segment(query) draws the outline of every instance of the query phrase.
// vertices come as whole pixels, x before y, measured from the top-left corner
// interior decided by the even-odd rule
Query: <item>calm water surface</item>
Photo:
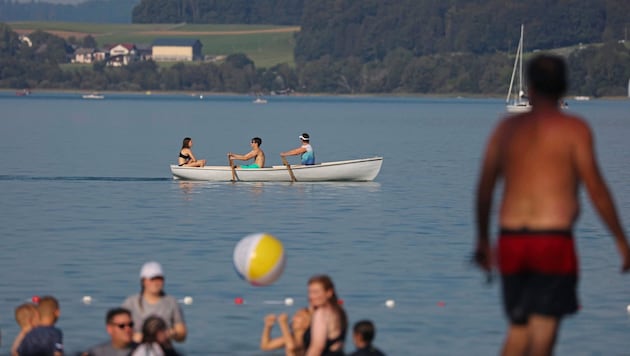
[[[107,339],[103,320],[105,312],[139,290],[138,271],[144,261],[158,260],[166,270],[166,292],[178,298],[193,296],[193,305],[182,305],[189,329],[188,340],[177,348],[189,355],[283,355],[257,351],[263,318],[268,313],[292,312],[306,304],[306,280],[313,274],[326,273],[332,276],[352,322],[367,317],[377,325],[376,345],[391,355],[495,355],[502,342],[505,324],[500,305],[498,285],[485,286],[482,277],[468,262],[474,236],[472,203],[480,156],[488,134],[499,119],[504,106],[500,100],[383,98],[271,97],[267,105],[253,105],[249,97],[138,96],[110,95],[104,100],[83,100],[76,94],[38,94],[17,98],[11,93],[0,94],[0,328],[2,332],[1,355],[6,355],[18,330],[13,318],[13,308],[34,295],[52,294],[59,298],[63,312],[58,324],[64,331],[66,349],[72,354]],[[611,239],[589,205],[585,205],[577,231],[582,270],[580,313],[564,322],[557,351],[561,355],[628,355],[630,347],[630,318],[625,308],[630,302],[630,279],[618,273],[619,261]],[[226,151],[247,153],[250,137],[261,136],[269,165],[280,164],[279,152],[298,146],[301,132],[310,133],[318,161],[341,160],[379,155],[385,158],[381,174],[372,183],[217,183],[172,181],[169,169],[185,136],[194,137],[194,153],[212,165],[226,165]],[[594,128],[601,164],[627,227],[630,220],[630,175],[628,151],[630,132],[630,101],[570,102],[572,110],[587,118]],[[252,232],[268,231],[283,240],[289,260],[282,278],[270,287],[253,287],[238,278],[232,267],[232,250],[239,239]],[[294,307],[271,303],[288,297],[296,299]],[[394,309],[384,307],[386,299],[397,301]],[[234,297],[244,297],[246,305],[234,305]],[[94,303],[84,306],[81,299],[91,295]],[[354,350],[349,337],[346,351]]]

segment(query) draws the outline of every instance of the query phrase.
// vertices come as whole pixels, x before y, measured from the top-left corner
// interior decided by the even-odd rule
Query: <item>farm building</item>
[[[202,60],[203,58],[201,51],[202,43],[197,39],[173,38],[163,38],[161,39],[157,39],[153,42],[152,49],[152,59],[155,61],[167,61],[171,62],[188,61]]]

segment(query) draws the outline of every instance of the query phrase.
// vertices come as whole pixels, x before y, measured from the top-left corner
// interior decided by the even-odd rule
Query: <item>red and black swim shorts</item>
[[[498,264],[502,279],[503,300],[506,313],[510,321],[515,324],[526,324],[530,315],[536,314],[560,318],[567,314],[575,313],[578,308],[577,292],[578,272],[578,261],[572,232],[565,230],[514,230],[502,229],[498,242]]]

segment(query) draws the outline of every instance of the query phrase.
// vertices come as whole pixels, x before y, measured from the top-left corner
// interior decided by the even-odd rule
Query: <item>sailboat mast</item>
[[[524,26],[522,23],[521,28],[520,38],[519,45],[519,70],[519,98],[523,97],[523,84],[522,86],[523,80],[523,47],[524,43],[523,38],[524,30]]]

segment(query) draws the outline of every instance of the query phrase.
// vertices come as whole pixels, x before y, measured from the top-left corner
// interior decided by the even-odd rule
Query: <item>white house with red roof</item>
[[[108,65],[117,67],[121,66],[125,66],[132,62],[137,61],[137,49],[134,43],[121,43],[119,44],[111,45],[106,48],[108,53]]]

